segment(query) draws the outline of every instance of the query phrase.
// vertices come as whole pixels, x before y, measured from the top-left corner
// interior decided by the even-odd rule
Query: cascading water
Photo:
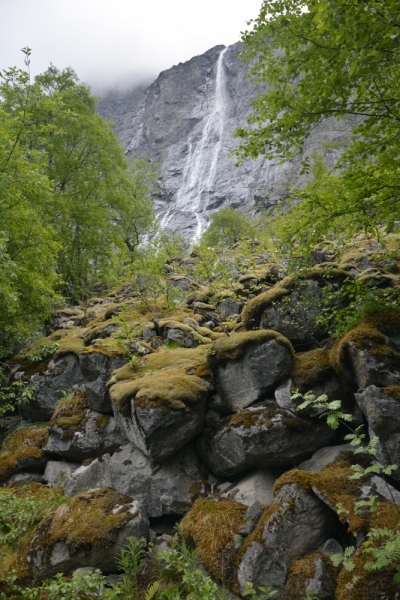
[[[225,114],[228,97],[227,80],[223,60],[228,47],[220,53],[217,61],[215,91],[215,100],[213,109],[207,119],[203,128],[201,138],[196,142],[189,138],[189,149],[183,172],[182,183],[178,191],[175,207],[186,212],[191,212],[196,217],[197,225],[194,241],[198,240],[204,228],[205,224],[200,214],[203,209],[207,207],[209,195],[213,190],[216,175],[218,159],[223,139]],[[164,228],[173,216],[169,210],[161,223]]]

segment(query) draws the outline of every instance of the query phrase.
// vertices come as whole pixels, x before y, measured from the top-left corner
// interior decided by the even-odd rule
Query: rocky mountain
[[[114,121],[114,128],[128,155],[135,152],[161,163],[161,194],[155,205],[158,217],[166,230],[180,230],[187,237],[198,237],[205,227],[211,213],[222,206],[229,206],[250,212],[261,206],[269,208],[286,198],[291,187],[301,183],[305,177],[300,174],[301,157],[282,164],[279,156],[271,160],[247,160],[241,165],[235,168],[235,159],[228,157],[239,141],[234,138],[234,129],[245,124],[250,110],[250,102],[258,90],[253,79],[248,77],[250,66],[240,61],[240,45],[236,44],[228,47],[217,46],[204,53],[161,73],[149,87],[142,85],[125,94],[110,93],[98,102],[98,111],[104,118]],[[305,154],[309,156],[315,151],[323,152],[331,165],[337,158],[340,146],[347,138],[350,130],[350,122],[330,119],[316,126],[306,143]]]

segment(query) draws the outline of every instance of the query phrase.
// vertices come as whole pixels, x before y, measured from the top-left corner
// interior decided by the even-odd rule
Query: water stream
[[[197,226],[193,241],[197,242],[207,224],[200,214],[208,206],[209,196],[213,189],[217,171],[217,165],[223,139],[226,104],[229,98],[227,84],[227,79],[223,61],[227,48],[220,52],[217,63],[214,106],[205,123],[200,140],[194,142],[192,137],[189,141],[189,149],[183,172],[182,183],[178,191],[175,207],[186,212],[191,212],[196,218]],[[162,226],[166,225],[172,217],[169,210],[162,222]]]

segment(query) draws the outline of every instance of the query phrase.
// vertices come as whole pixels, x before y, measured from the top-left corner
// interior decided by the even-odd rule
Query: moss
[[[260,345],[271,340],[276,340],[277,343],[287,348],[293,356],[294,352],[292,346],[287,338],[275,331],[269,330],[252,331],[242,332],[232,334],[228,337],[226,336],[216,341],[212,346],[212,354],[208,355],[208,360],[211,366],[233,360],[240,360],[244,355],[249,345]]]
[[[242,321],[247,329],[250,330],[258,326],[259,321],[264,310],[273,303],[288,295],[290,291],[283,287],[279,287],[278,285],[250,300],[245,306],[241,315]]]
[[[365,326],[374,328],[383,334],[388,336],[400,334],[400,309],[390,309],[386,310],[383,310],[372,313],[363,318],[360,322],[360,326]]]
[[[102,354],[106,356],[122,356],[126,354],[126,349],[120,344],[120,340],[113,337],[108,338],[95,340],[92,346],[85,346],[82,352],[83,354],[96,353]]]
[[[400,402],[400,385],[391,385],[393,386],[389,386],[382,389],[382,392],[386,395],[394,399],[399,402]]]
[[[112,399],[117,409],[123,414],[127,416],[130,410],[130,400],[135,398],[135,407],[164,407],[165,410],[187,410],[188,406],[193,406],[206,399],[208,391],[207,386],[203,380],[196,376],[170,372],[162,372],[161,372],[142,377],[133,381],[122,382],[115,385],[111,388],[110,393]]]
[[[123,495],[110,488],[93,490],[73,497],[68,505],[64,505],[46,516],[37,527],[34,545],[31,549],[31,553],[45,549],[48,560],[52,549],[57,542],[64,542],[67,546],[70,553],[74,554],[80,549],[88,546],[105,547],[115,543],[119,530],[134,516],[129,511],[131,498]],[[120,510],[115,510],[117,506]]]
[[[101,415],[97,417],[95,426],[97,430],[101,433],[102,432],[106,429],[109,424],[111,419],[110,415]]]
[[[325,380],[334,373],[331,363],[330,356],[330,352],[322,349],[318,349],[308,352],[295,354],[293,358],[292,379],[294,388],[304,392],[308,390],[317,383]]]
[[[341,268],[324,267],[320,266],[316,266],[311,270],[304,274],[304,278],[314,280],[327,279],[330,281],[334,280],[342,283],[345,279],[352,279],[355,277]]]
[[[84,409],[86,402],[86,394],[84,390],[76,389],[70,396],[58,404],[49,423],[50,427],[56,426],[63,430],[63,437],[67,438],[72,437],[85,418],[86,412]]]
[[[43,449],[48,440],[49,434],[47,428],[41,426],[37,427],[31,427],[17,430],[8,435],[2,445],[0,457],[0,482],[3,482],[23,468],[27,461],[42,459],[45,455]]]
[[[240,527],[245,524],[244,515],[247,510],[246,506],[237,502],[229,500],[220,501],[205,499],[197,499],[192,507],[182,520],[181,525],[183,536],[195,544],[200,560],[208,572],[220,582],[229,583],[229,579],[233,577],[233,565],[230,560],[234,551],[235,541],[234,537]]]
[[[135,380],[147,374],[162,370],[169,370],[178,371],[184,374],[195,371],[201,365],[205,362],[204,346],[191,349],[184,349],[180,348],[172,350],[168,350],[160,349],[156,352],[143,358],[142,365],[135,371],[128,363],[119,369],[115,370],[111,379],[108,384],[110,386],[118,382]]]
[[[211,340],[211,341],[215,341],[225,336],[225,334],[216,332],[205,327],[199,327],[201,326],[197,327],[196,328],[196,332],[205,338],[207,338]]]

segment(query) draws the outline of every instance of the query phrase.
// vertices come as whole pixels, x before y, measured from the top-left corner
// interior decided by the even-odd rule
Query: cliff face
[[[260,206],[271,207],[287,196],[291,187],[304,181],[300,171],[301,157],[281,165],[279,156],[273,160],[248,160],[238,167],[229,155],[239,141],[233,138],[234,129],[245,124],[250,108],[249,103],[258,91],[252,79],[248,77],[249,65],[242,63],[239,57],[240,48],[237,44],[228,47],[216,46],[203,54],[163,72],[147,89],[143,86],[126,95],[110,95],[99,101],[98,112],[106,118],[114,120],[115,131],[128,154],[137,152],[161,163],[161,178],[162,192],[156,203],[157,215],[166,230],[178,230],[191,239],[198,237],[206,226],[210,213],[221,206],[231,206],[248,212]],[[347,139],[351,123],[331,119],[318,125],[307,140],[305,152],[308,156],[315,151],[322,151],[330,164],[337,158],[339,144]]]

